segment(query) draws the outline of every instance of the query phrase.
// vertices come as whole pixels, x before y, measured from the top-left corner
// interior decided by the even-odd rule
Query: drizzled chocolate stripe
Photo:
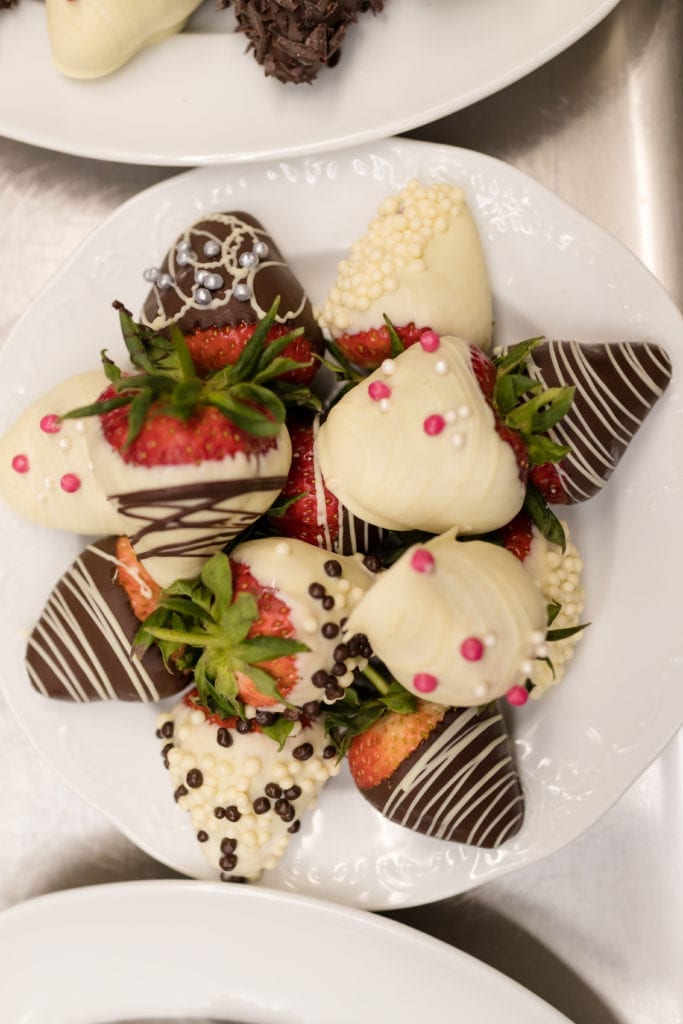
[[[303,287],[286,262],[274,240],[258,220],[244,212],[214,213],[199,221],[180,235],[166,256],[160,269],[161,273],[170,275],[171,283],[163,289],[154,284],[145,301],[141,316],[142,322],[165,334],[174,322],[184,332],[256,323],[270,308],[276,296],[281,296],[276,320],[291,329],[301,327],[316,349],[322,352],[322,335]],[[211,291],[208,305],[197,301],[197,274],[202,271],[220,275],[224,285]],[[240,259],[253,254],[256,243],[265,243],[268,255],[258,258],[254,266],[240,266]],[[249,297],[242,299],[235,296],[236,285],[247,286]],[[216,249],[216,255],[206,255]]]
[[[115,580],[118,563],[116,556],[116,538],[108,538],[88,546],[64,574],[52,592],[28,641],[26,661],[29,678],[36,689],[45,696],[80,702],[114,699],[149,702],[178,693],[188,685],[186,680],[167,671],[157,648],[152,646],[141,659],[133,653],[132,644],[140,624],[133,613],[124,590]]]
[[[504,719],[497,710],[486,710],[450,708],[437,726],[409,757],[381,784],[361,792],[385,817],[403,826],[432,837],[488,848],[496,847],[519,832],[524,816],[524,800]]]
[[[614,470],[650,410],[663,393],[671,378],[672,368],[668,354],[658,345],[646,342],[584,345],[570,341],[548,341],[534,349],[528,364],[528,373],[547,388],[574,384],[577,390],[570,411],[549,434],[553,441],[571,447],[571,453],[556,467],[570,502],[575,503],[591,497],[600,490]]]
[[[268,492],[278,493],[287,481],[284,476],[270,476],[179,485],[175,487],[141,490],[110,495],[121,515],[136,522],[147,523],[130,533],[131,542],[137,547],[143,539],[159,532],[165,540],[157,546],[137,550],[139,557],[196,555],[208,557],[258,518],[258,513],[250,510],[223,507],[224,503],[246,494]],[[174,536],[178,531],[186,531],[188,535]]]

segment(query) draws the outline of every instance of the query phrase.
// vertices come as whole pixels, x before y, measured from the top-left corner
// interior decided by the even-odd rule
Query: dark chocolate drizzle
[[[570,411],[548,435],[557,443],[571,447],[571,452],[556,468],[570,503],[578,503],[596,494],[610,477],[644,420],[669,383],[672,371],[671,362],[665,350],[659,345],[645,342],[604,344],[581,344],[570,341],[548,341],[535,348],[528,363],[528,373],[547,388],[575,384],[576,392]]]
[[[496,847],[516,834],[521,827],[524,813],[524,800],[504,719],[496,707],[479,711],[475,708],[449,708],[442,720],[415,750],[386,780],[374,787],[360,791],[384,816],[403,826],[432,837],[488,848]]]
[[[131,608],[125,591],[116,581],[116,538],[106,538],[87,547],[60,579],[47,601],[40,618],[29,636],[26,659],[29,677],[34,687],[42,694],[52,698],[82,702],[113,699],[128,701],[156,701],[179,692],[187,686],[189,680],[166,671],[158,648],[151,646],[140,659],[133,651],[133,641],[140,625]]]
[[[172,324],[177,324],[183,333],[188,334],[194,331],[256,323],[264,316],[278,295],[280,300],[276,322],[286,324],[290,330],[301,326],[316,351],[322,351],[323,339],[304,289],[285,260],[274,240],[258,220],[243,212],[213,214],[197,222],[180,236],[166,255],[160,270],[172,278],[172,284],[162,290],[155,284],[146,298],[141,315],[142,322],[151,327],[161,318],[162,324],[155,329],[166,335]],[[213,291],[210,305],[199,305],[194,298],[197,285],[195,274],[199,269],[218,274],[223,278],[224,286]],[[268,246],[268,255],[260,259],[256,267],[241,267],[238,262],[241,255],[252,252],[259,241]],[[234,285],[247,284],[253,293],[250,299],[242,302],[234,296]],[[184,265],[178,262],[178,243],[188,243],[193,257]],[[220,251],[214,258],[204,254],[204,247],[208,241],[220,245]]]
[[[175,487],[141,490],[116,494],[109,496],[123,517],[147,523],[129,535],[139,558],[189,556],[208,557],[254,522],[259,512],[240,509],[221,509],[221,503],[244,494],[269,491],[280,492],[287,478],[279,476],[227,480],[198,482]],[[140,541],[156,533],[162,534],[163,540],[158,546],[139,548]],[[173,539],[174,531],[201,530],[201,535],[193,538],[181,537]]]

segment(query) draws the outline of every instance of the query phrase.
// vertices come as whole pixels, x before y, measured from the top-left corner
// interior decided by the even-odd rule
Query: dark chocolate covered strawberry
[[[328,742],[320,716],[285,723],[285,732],[279,736],[277,722],[263,727],[257,721],[221,717],[203,705],[195,690],[159,719],[157,735],[162,745],[163,760],[170,773],[176,803],[189,813],[201,851],[223,881],[257,880],[262,871],[274,867],[285,851],[292,836],[300,831],[305,812],[312,808],[325,782],[339,770],[334,746]]]
[[[135,648],[134,641],[142,618],[154,608],[159,589],[135,559],[127,539],[108,538],[88,546],[60,579],[50,595],[40,616],[29,637],[26,656],[27,672],[34,687],[45,696],[78,702],[99,700],[156,701],[177,693],[188,685],[191,679],[180,671],[174,671],[172,661],[166,668],[159,650],[150,647],[144,654]],[[129,575],[127,588],[122,585],[121,575]],[[137,596],[131,605],[130,594]]]
[[[343,624],[375,579],[358,558],[336,556],[300,541],[269,537],[237,544],[229,556],[219,552],[205,564],[197,581],[181,581],[161,595],[158,609],[146,620],[140,638],[143,643],[157,642],[167,657],[192,670],[202,701],[225,715],[242,714],[244,704],[259,708],[304,708],[311,702],[334,703],[352,681],[355,669],[364,666],[370,653],[366,638],[341,633]]]
[[[421,183],[412,180],[403,190],[383,201],[366,234],[356,241],[338,267],[337,278],[324,303],[319,320],[346,357],[361,366],[373,368],[392,355],[391,340],[383,319],[388,315],[407,347],[417,341],[421,332],[429,328],[440,334],[459,336],[485,350],[490,346],[493,320],[491,298],[487,270],[477,228],[461,188],[443,182]]]
[[[124,336],[137,373],[125,375],[105,355],[102,360],[110,385],[93,405],[70,411],[68,419],[97,415],[101,429],[88,440],[94,471],[125,526],[136,553],[156,581],[165,586],[180,577],[196,575],[204,560],[251,524],[274,501],[285,481],[291,454],[283,403],[268,386],[278,366],[277,346],[264,346],[264,339],[277,312],[275,303],[234,365],[200,379],[183,338],[176,330],[165,348],[120,308]]]
[[[562,421],[549,429],[549,437],[570,449],[567,455],[555,465],[540,465],[531,470],[531,481],[549,503],[579,503],[599,492],[611,475],[645,419],[670,382],[672,373],[671,359],[660,345],[647,342],[630,342],[583,344],[571,341],[545,341],[530,352],[526,372],[546,388],[570,385],[576,389],[572,408]]]
[[[147,268],[144,276],[153,284],[144,304],[141,317],[142,323],[158,333],[168,334],[172,326],[178,327],[184,336],[198,373],[203,376],[236,362],[256,327],[279,296],[279,307],[265,339],[266,345],[276,342],[289,332],[299,331],[279,355],[288,363],[282,365],[281,376],[288,382],[310,382],[319,366],[313,355],[322,351],[322,337],[306,293],[269,233],[254,217],[242,212],[208,214],[180,235],[158,268]]]
[[[485,708],[451,708],[422,701],[414,712],[403,714],[389,711],[366,731],[352,739],[348,755],[350,771],[362,795],[387,818],[405,827],[432,837],[487,848],[498,847],[518,832],[523,822],[524,799],[505,722],[495,704]]]

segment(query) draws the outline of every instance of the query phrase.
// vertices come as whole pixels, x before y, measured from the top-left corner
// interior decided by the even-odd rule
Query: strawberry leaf
[[[283,497],[282,495],[271,505],[266,514],[270,517],[279,518],[283,516],[289,508],[301,499],[308,496],[309,491],[299,492],[291,496]]]
[[[256,599],[252,594],[242,592],[237,595],[233,604],[220,612],[218,619],[219,636],[218,641],[219,646],[231,657],[236,657],[235,650],[245,640],[252,626],[258,617],[258,607]]]
[[[123,446],[124,450],[128,449],[133,442],[139,435],[149,411],[153,399],[151,391],[145,390],[137,393],[130,403],[128,418],[128,428],[125,441]]]
[[[309,647],[295,640],[274,636],[267,636],[262,635],[246,640],[234,646],[232,653],[235,658],[242,660],[250,665],[282,657],[310,651]]]
[[[394,679],[390,685],[389,690],[380,698],[380,702],[385,705],[388,710],[403,714],[414,712],[417,708],[417,698]]]
[[[313,393],[309,387],[303,384],[278,380],[274,380],[271,386],[272,390],[277,394],[285,405],[295,406],[301,408],[308,408],[318,412],[322,410],[322,403],[318,396]]]
[[[278,750],[282,750],[286,741],[290,734],[293,728],[295,723],[279,715],[274,722],[269,725],[260,726],[262,732],[278,744]]]
[[[540,493],[532,484],[528,482],[524,503],[524,507],[543,536],[553,543],[558,544],[563,552],[566,546],[566,535],[561,523],[552,511]]]
[[[560,461],[572,451],[570,447],[558,444],[554,442],[549,438],[542,435],[532,434],[526,443],[529,457],[529,465],[544,465],[547,463],[555,463]]]
[[[120,327],[132,364],[149,373],[155,373],[155,365],[148,356],[146,346],[147,336],[142,327],[134,321],[130,312],[120,302],[114,302],[113,307],[118,310]]]
[[[391,358],[395,358],[405,351],[405,345],[388,316],[383,313],[383,318],[389,334],[390,342],[390,352]]]
[[[526,362],[529,356],[534,349],[545,340],[543,337],[536,337],[519,343],[507,351],[505,355],[493,359],[498,375],[504,375],[510,372],[517,367]]]
[[[233,598],[233,591],[232,572],[229,559],[224,553],[218,552],[206,561],[203,566],[200,575],[201,582],[210,592],[218,614],[230,606]]]
[[[217,384],[218,379],[232,384],[250,380],[257,369],[262,355],[268,334],[275,320],[281,297],[277,296],[267,314],[257,325],[251,337],[246,344],[236,362],[231,366],[219,371],[209,378],[212,388],[224,386],[224,384]]]
[[[494,402],[501,415],[505,416],[513,410],[518,403],[521,396],[528,391],[536,391],[542,386],[531,378],[523,374],[514,374],[510,374],[497,377],[494,390]]]
[[[312,358],[306,362],[301,362],[288,358],[279,357],[272,360],[266,368],[257,372],[253,378],[252,383],[257,384],[261,384],[266,381],[276,378],[282,374],[303,369],[311,366],[313,362]]]
[[[265,345],[260,357],[257,368],[259,372],[265,370],[276,358],[280,356],[285,348],[294,340],[304,334],[304,328],[300,327],[280,337],[273,340]],[[296,363],[297,368],[305,364]],[[306,364],[310,366],[310,362]]]
[[[579,624],[573,627],[568,627],[549,630],[546,635],[546,639],[551,642],[561,640],[573,636],[588,627],[591,623],[585,623],[583,624]]]
[[[561,610],[562,604],[555,602],[550,602],[547,607],[547,620],[548,628],[554,622],[557,616]]]
[[[261,694],[271,697],[280,702],[285,702],[277,687],[277,683],[274,677],[267,671],[254,665],[246,663],[240,663],[239,660],[236,664],[236,668],[251,680]]]

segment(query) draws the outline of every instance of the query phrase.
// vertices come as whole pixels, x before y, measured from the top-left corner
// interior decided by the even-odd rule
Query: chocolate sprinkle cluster
[[[376,14],[383,9],[384,0],[232,0],[239,27],[247,36],[257,62],[263,66],[266,74],[286,83],[312,83],[323,65],[334,66],[339,58],[341,45],[349,25],[357,21],[358,14],[371,10]],[[219,0],[219,6],[228,7],[231,0]]]

